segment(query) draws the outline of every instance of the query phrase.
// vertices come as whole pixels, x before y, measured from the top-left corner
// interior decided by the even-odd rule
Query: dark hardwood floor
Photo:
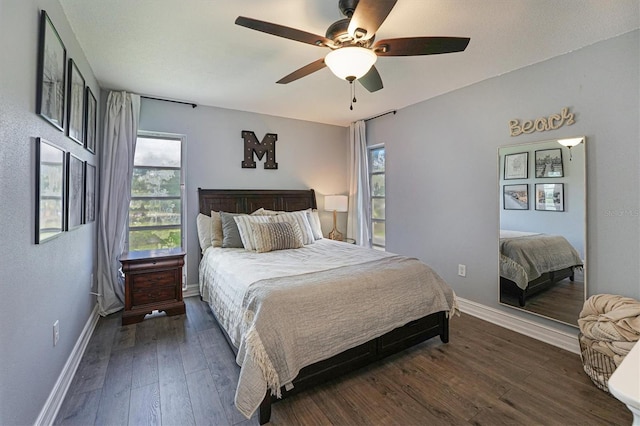
[[[445,345],[436,338],[361,370],[274,404],[271,421],[273,425],[499,425],[631,425],[632,416],[625,406],[608,394],[596,388],[583,371],[579,356],[467,315],[452,319],[450,341]],[[138,324],[121,327],[118,313],[100,320],[55,422],[60,425],[257,425],[257,415],[248,421],[233,407],[233,400],[239,368],[207,305],[195,297],[186,300],[187,314],[173,317],[158,315]]]

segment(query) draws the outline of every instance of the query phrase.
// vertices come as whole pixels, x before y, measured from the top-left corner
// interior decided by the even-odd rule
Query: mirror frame
[[[502,217],[504,206],[504,185],[521,185],[527,184],[528,208],[523,210],[536,210],[535,185],[541,183],[566,183],[568,177],[564,171],[567,163],[574,160],[575,146],[583,144],[583,175],[581,181],[584,188],[584,198],[582,204],[583,214],[582,220],[583,224],[582,235],[583,246],[581,256],[583,263],[583,304],[587,297],[587,258],[588,246],[587,223],[587,172],[586,137],[582,136],[569,139],[550,139],[525,143],[504,145],[498,147],[498,177],[497,181],[498,197],[499,230],[503,229]],[[535,154],[536,148],[547,145],[540,150],[550,149],[554,141],[561,150],[563,166],[563,176],[551,179],[547,177],[536,177],[535,163]],[[515,168],[509,170],[513,175],[526,176],[526,178],[505,178],[505,161],[503,157],[512,153],[503,153],[505,149],[514,150],[512,154],[528,153],[526,171],[519,171]],[[558,318],[530,310],[520,306],[507,303],[501,301],[501,291],[500,258],[499,256],[498,269],[498,304],[514,309],[541,317],[574,327],[578,327],[576,316],[575,323],[571,323]],[[565,213],[566,209],[561,213],[540,211],[540,214],[549,215]],[[566,208],[571,209],[573,208],[570,202]],[[521,159],[515,156],[515,160]],[[566,203],[565,199],[562,204]]]

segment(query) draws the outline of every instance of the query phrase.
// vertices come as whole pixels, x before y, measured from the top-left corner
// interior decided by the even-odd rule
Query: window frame
[[[180,222],[180,232],[181,250],[186,250],[187,244],[187,232],[185,221],[187,214],[187,200],[185,188],[186,166],[186,136],[182,134],[160,132],[139,130],[137,134],[137,138],[144,138],[164,140],[180,141],[180,193],[179,197],[171,196],[173,197],[132,196],[130,191],[130,202],[134,200],[159,200],[176,199],[181,201]],[[135,227],[134,230],[171,229],[175,229],[176,225],[160,225],[158,226],[147,226]],[[151,166],[137,166],[133,165],[134,169],[176,170],[178,167],[162,166],[157,167]],[[125,247],[128,252],[130,248],[129,241],[131,229],[129,225],[129,218],[127,215],[127,225]]]
[[[368,222],[371,238],[371,244],[372,248],[386,251],[386,148],[384,143],[373,145],[367,146],[367,158],[368,162],[367,171],[369,179],[369,186],[370,184],[369,192],[370,212]],[[372,157],[374,150],[383,149],[385,154],[385,166],[383,172],[374,172],[372,164],[373,164]],[[372,183],[374,175],[384,175],[385,187],[384,196],[373,196],[373,190]],[[381,219],[373,218],[373,199],[381,199],[385,200],[385,218]],[[385,226],[385,244],[374,244],[374,231],[373,224],[375,223],[383,223]]]

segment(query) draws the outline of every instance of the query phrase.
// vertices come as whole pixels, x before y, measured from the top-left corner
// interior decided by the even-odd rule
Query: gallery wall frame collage
[[[564,166],[561,147],[534,151],[534,176],[536,180],[533,182],[535,210],[561,212],[565,212],[565,190],[564,183],[556,182],[551,182],[547,179],[564,178]],[[515,183],[503,185],[503,210],[529,210],[529,183]],[[504,169],[503,180],[522,180],[529,179],[529,151],[504,155]]]
[[[97,101],[73,59],[68,57],[65,46],[48,14],[42,9],[40,20],[40,26],[38,60],[36,113],[67,136],[92,154],[96,154],[97,134]],[[42,137],[36,137],[36,186],[35,243],[40,244],[58,236],[63,232],[72,230],[84,224],[95,221],[96,167]]]

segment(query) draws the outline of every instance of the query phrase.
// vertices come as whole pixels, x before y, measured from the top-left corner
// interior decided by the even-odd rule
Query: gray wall
[[[186,138],[186,173],[185,192],[187,199],[187,283],[191,285],[198,283],[199,247],[196,230],[195,219],[198,213],[197,188],[236,189],[315,189],[319,208],[324,206],[324,194],[347,194],[348,134],[347,128],[220,108],[200,106],[194,109],[187,105],[142,99],[139,130],[184,134]],[[244,143],[241,134],[242,130],[252,130],[260,141],[266,133],[277,133],[276,152],[277,170],[264,170],[263,161],[257,161],[256,169],[241,169]],[[324,234],[332,229],[332,216],[326,212],[320,211]],[[339,228],[346,231],[346,214],[340,214]]]
[[[35,141],[38,136],[44,138],[84,160],[96,165],[98,159],[40,117],[35,114],[37,61],[40,9],[47,10],[67,49],[67,56],[73,58],[94,94],[99,97],[99,87],[57,1],[53,0],[0,0],[0,172],[0,218],[2,233],[0,248],[0,401],[0,425],[33,424],[56,382],[95,304],[95,299],[90,294],[90,276],[95,266],[96,227],[94,223],[77,228],[41,245],[34,244],[35,184]],[[57,319],[60,325],[60,339],[57,346],[53,347],[52,326]]]
[[[454,289],[459,296],[516,315],[527,315],[498,305],[498,241],[499,219],[498,162],[497,147],[505,145],[574,136],[587,136],[587,236],[588,294],[611,293],[640,298],[640,265],[640,208],[639,55],[639,32],[635,31],[571,53],[500,76],[400,110],[395,116],[390,115],[368,122],[367,136],[370,144],[385,143],[387,148],[387,250],[417,256],[432,266]],[[532,119],[558,112],[567,105],[576,115],[576,124],[553,131],[510,137],[508,123],[513,118]],[[572,329],[538,318],[528,319],[560,329]],[[458,263],[467,265],[467,278],[457,276]]]

